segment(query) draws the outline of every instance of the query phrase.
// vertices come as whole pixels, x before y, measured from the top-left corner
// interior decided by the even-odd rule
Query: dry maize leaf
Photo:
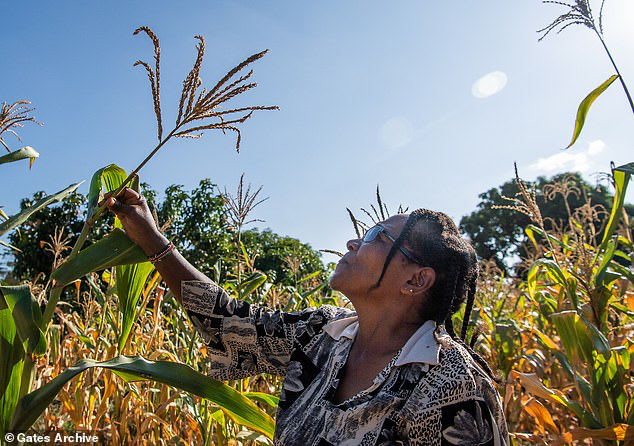
[[[78,300],[80,300],[80,295],[81,281],[82,280],[78,279],[73,282],[75,286],[76,290],[76,295]]]
[[[556,439],[554,441],[550,442],[550,445],[553,446],[566,445],[572,443],[573,439],[572,435],[570,432],[566,432],[560,436]]]
[[[568,407],[570,403],[564,394],[557,390],[547,388],[540,380],[535,373],[522,373],[512,370],[511,374],[513,378],[518,379],[520,383],[524,386],[529,393],[535,396],[543,398],[547,400],[561,404]]]
[[[108,402],[110,398],[114,392],[116,388],[116,384],[112,377],[112,373],[107,371],[103,374],[104,382],[104,390],[102,398],[96,415],[93,421],[92,426],[92,431],[96,430],[98,425],[101,418],[106,412],[108,408]]]
[[[525,410],[534,417],[536,422],[543,430],[544,428],[551,432],[558,434],[560,432],[558,427],[555,424],[550,412],[546,409],[544,405],[537,400],[533,398],[531,398],[524,407]]]
[[[532,326],[531,331],[531,332],[539,337],[539,338],[548,348],[556,350],[558,349],[558,346],[554,343],[552,339],[542,332],[536,328]]]
[[[629,310],[634,312],[634,293],[630,292],[626,292],[626,303]]]
[[[584,440],[590,438],[594,439],[617,440],[634,440],[634,426],[625,424],[614,424],[614,425],[601,429],[588,429],[579,427],[571,429],[571,433],[574,440]]]

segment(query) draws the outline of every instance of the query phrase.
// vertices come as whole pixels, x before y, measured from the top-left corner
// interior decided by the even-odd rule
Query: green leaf
[[[603,355],[607,358],[610,356],[610,349],[608,341],[605,337],[595,326],[581,318],[576,311],[570,310],[552,314],[551,318],[556,327],[558,334],[566,352],[566,356],[571,360],[573,366],[578,368],[593,364],[595,356],[592,352],[596,352]]]
[[[74,377],[88,368],[99,367],[110,369],[127,380],[137,381],[142,380],[150,380],[169,385],[209,400],[214,404],[222,408],[235,422],[272,438],[274,431],[274,423],[273,419],[242,394],[234,389],[218,381],[212,379],[196,371],[184,364],[166,361],[149,361],[140,357],[121,356],[102,362],[85,359],[66,370],[45,385],[27,395],[19,401],[10,429],[14,431],[25,431],[30,428],[67,382]]]
[[[252,400],[264,403],[274,408],[278,407],[279,401],[279,397],[267,393],[261,392],[244,392],[243,395]]]
[[[0,293],[0,404],[0,438],[4,438],[5,433],[9,430],[9,426],[16,406],[19,398],[22,373],[23,371],[25,351],[22,343],[18,335],[12,312],[5,300],[4,295]]]
[[[56,269],[51,276],[59,284],[67,284],[91,272],[101,270],[115,266],[139,263],[147,261],[145,253],[133,242],[128,237],[122,229],[115,228],[112,232],[102,239],[79,252],[76,256],[70,258]]]
[[[67,196],[76,190],[83,182],[82,182],[71,185],[55,194],[44,197],[28,208],[13,216],[0,224],[0,237],[12,230],[27,220],[32,214],[53,203],[60,202]]]
[[[102,189],[104,186],[107,192],[114,190],[124,181],[127,176],[126,172],[118,166],[114,164],[111,164],[96,171],[93,175],[90,185],[88,197],[87,214],[87,218],[89,218],[93,215],[98,203],[103,196]],[[121,227],[116,217],[115,222],[115,227]]]
[[[0,286],[0,294],[3,298],[13,317],[18,335],[23,344],[24,350],[29,354],[33,354],[37,356],[41,356],[45,354],[47,350],[47,341],[45,335],[39,327],[39,323],[41,319],[41,312],[39,307],[33,298],[28,284],[18,286]]]
[[[241,287],[240,294],[240,298],[243,298],[249,295],[259,288],[259,287],[267,281],[267,277],[263,272],[256,271],[253,273],[242,282]]]
[[[614,255],[614,251],[616,248],[616,240],[612,239],[613,240],[608,240],[605,250],[605,254],[601,263],[596,271],[594,278],[594,283],[596,287],[604,286],[605,274],[607,270],[611,260]]]
[[[575,122],[575,126],[572,139],[566,149],[572,146],[576,141],[584,125],[587,114],[592,104],[618,77],[617,75],[613,75],[586,96],[579,106]]]
[[[154,268],[150,262],[144,262],[131,265],[121,265],[116,267],[116,284],[119,301],[119,308],[123,316],[123,320],[119,337],[119,352],[122,352],[130,333],[133,324],[137,316],[136,307],[146,281],[148,277]]]
[[[12,152],[0,157],[0,164],[18,161],[24,159],[30,159],[30,167],[31,167],[35,159],[39,157],[39,153],[29,146],[27,146]]]
[[[532,226],[534,225],[529,225],[525,228],[525,232],[533,244],[536,249],[538,246],[538,244],[535,237],[535,232]]]
[[[537,248],[537,242],[534,234],[538,234],[545,238],[546,238],[560,246],[567,249],[572,250],[573,248],[556,237],[549,233],[545,232],[539,227],[533,224],[529,224],[525,229],[526,234],[532,241]]]
[[[534,298],[537,288],[537,276],[540,268],[544,267],[549,278],[559,284],[569,292],[570,290],[574,291],[575,287],[566,277],[566,275],[555,261],[551,259],[541,258],[534,262],[528,272],[527,281],[528,290],[530,298]],[[578,303],[577,296],[573,293],[570,297],[576,309]]]
[[[613,204],[611,212],[603,237],[601,244],[593,261],[593,264],[597,259],[599,253],[606,249],[608,241],[617,228],[622,214],[622,210],[625,198],[625,194],[634,165],[634,163],[632,163],[616,167],[613,171],[614,182],[616,191],[615,192]]]

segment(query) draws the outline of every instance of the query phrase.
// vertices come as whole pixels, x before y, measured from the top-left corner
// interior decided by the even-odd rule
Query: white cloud
[[[410,143],[414,135],[414,129],[410,120],[403,117],[394,117],[385,122],[382,127],[380,133],[381,138],[384,144],[390,148],[400,148]]]
[[[485,98],[497,94],[505,88],[508,80],[506,73],[499,71],[492,71],[479,79],[472,85],[472,94],[477,98]]]
[[[584,173],[597,169],[593,158],[604,151],[606,147],[605,143],[601,140],[597,140],[589,143],[585,151],[578,153],[572,153],[569,151],[561,152],[546,158],[540,158],[534,163],[528,167],[537,173],[550,173],[560,171],[578,171]]]
[[[589,155],[595,155],[601,153],[606,147],[605,143],[601,140],[596,140],[589,143],[588,152]]]

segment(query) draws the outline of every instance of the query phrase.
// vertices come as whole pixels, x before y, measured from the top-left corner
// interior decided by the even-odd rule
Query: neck
[[[420,327],[424,323],[419,316],[418,301],[413,301],[408,305],[405,296],[393,296],[389,297],[375,296],[370,294],[357,302],[352,301],[358,316],[359,329],[354,342],[354,349],[359,356],[389,356],[395,354]],[[400,297],[401,302],[397,302]]]

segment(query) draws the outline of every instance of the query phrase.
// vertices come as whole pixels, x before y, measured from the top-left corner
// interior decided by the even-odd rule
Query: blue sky
[[[512,177],[514,160],[525,180],[569,170],[581,170],[589,180],[592,172],[608,170],[610,160],[618,165],[633,161],[634,117],[617,82],[593,106],[584,131],[572,150],[562,151],[570,138],[577,106],[586,94],[614,73],[596,37],[586,28],[573,27],[538,44],[536,32],[564,10],[535,0],[519,2],[505,0],[425,2],[401,1],[291,2],[210,1],[14,2],[3,5],[0,83],[0,101],[30,100],[43,127],[31,126],[21,130],[22,144],[8,137],[12,150],[30,144],[42,154],[29,172],[27,163],[4,164],[0,179],[0,204],[9,215],[18,210],[19,200],[41,189],[53,193],[76,181],[89,180],[96,169],[114,162],[130,171],[156,144],[155,121],[145,72],[132,66],[137,59],[152,61],[152,46],[144,36],[131,36],[137,26],[150,25],[162,42],[162,99],[165,128],[174,122],[182,81],[195,59],[194,34],[206,37],[207,51],[201,74],[204,85],[211,85],[245,57],[268,47],[270,53],[254,65],[257,87],[236,104],[280,105],[280,112],[261,112],[244,125],[241,154],[235,153],[233,136],[209,132],[201,139],[171,141],[140,174],[158,192],[175,183],[191,189],[208,176],[223,189],[235,190],[241,173],[268,198],[252,216],[266,221],[261,225],[310,243],[314,248],[343,250],[353,232],[345,208],[369,207],[378,183],[387,206],[394,212],[399,204],[445,211],[457,221],[477,207],[478,194]],[[634,60],[631,55],[634,32],[634,5],[631,0],[607,0],[604,13],[605,37],[626,81],[634,82]]]

